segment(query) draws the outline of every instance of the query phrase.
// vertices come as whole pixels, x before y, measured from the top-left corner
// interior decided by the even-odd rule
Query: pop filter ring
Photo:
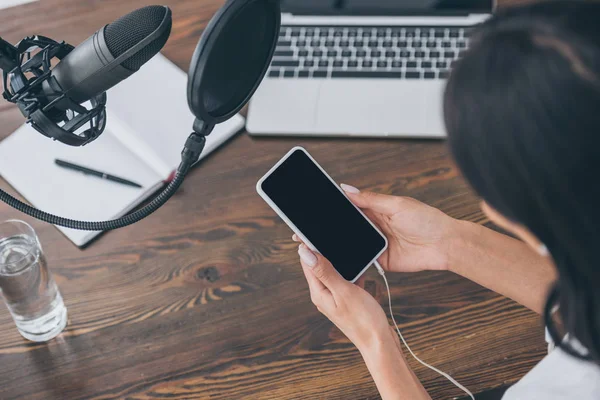
[[[219,9],[209,23],[196,48],[189,68],[188,101],[191,111],[197,118],[196,124],[204,129],[213,127],[217,124],[229,119],[243,108],[258,88],[271,63],[265,63],[259,73],[260,78],[255,81],[237,107],[230,109],[227,113],[216,116],[210,114],[202,103],[203,99],[196,94],[203,92],[204,86],[201,78],[207,66],[208,52],[212,51],[220,36],[227,26],[226,19],[222,18],[226,13],[230,19],[236,16],[246,7],[257,0],[230,0]],[[279,6],[279,0],[262,0],[273,5],[274,19],[273,23],[275,30],[270,47],[270,51],[267,57],[271,60],[275,52],[281,21],[281,12]]]

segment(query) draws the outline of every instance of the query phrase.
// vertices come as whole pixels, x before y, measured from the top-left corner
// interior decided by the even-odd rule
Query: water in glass
[[[22,233],[0,238],[0,290],[21,335],[27,339],[38,342],[46,341],[55,337],[65,328],[67,321],[67,311],[57,286],[50,273],[47,263],[36,235],[31,228],[31,234]],[[27,229],[18,229],[23,232]],[[14,223],[10,221],[6,223]]]

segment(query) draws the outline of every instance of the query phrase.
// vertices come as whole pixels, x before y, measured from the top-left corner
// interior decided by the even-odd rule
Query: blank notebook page
[[[132,207],[162,183],[162,177],[118,141],[115,137],[115,133],[108,128],[98,140],[84,147],[72,147],[51,140],[41,135],[28,125],[24,125],[0,144],[0,173],[9,183],[15,189],[34,205],[48,212],[69,218],[93,221],[111,219],[123,214],[125,210]],[[54,162],[56,158],[128,179],[141,184],[143,189],[130,187],[59,167]],[[59,229],[77,245],[81,246],[98,233],[73,230],[60,227]]]

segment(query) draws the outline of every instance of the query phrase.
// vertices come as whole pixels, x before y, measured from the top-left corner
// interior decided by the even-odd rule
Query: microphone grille
[[[167,14],[169,14],[167,29],[158,37],[132,56],[123,62],[122,66],[132,71],[137,71],[144,64],[160,51],[167,41],[170,34],[172,23],[169,9],[164,6],[148,6],[132,12],[122,17],[105,27],[104,35],[107,46],[114,58],[118,57],[139,43],[153,33],[163,22]]]

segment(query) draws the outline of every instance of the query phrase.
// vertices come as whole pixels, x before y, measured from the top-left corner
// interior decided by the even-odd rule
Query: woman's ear
[[[481,208],[485,215],[493,222],[500,227],[517,236],[530,246],[533,249],[542,256],[547,257],[549,254],[547,247],[532,233],[527,228],[520,224],[513,222],[497,211],[484,201],[481,204]]]

